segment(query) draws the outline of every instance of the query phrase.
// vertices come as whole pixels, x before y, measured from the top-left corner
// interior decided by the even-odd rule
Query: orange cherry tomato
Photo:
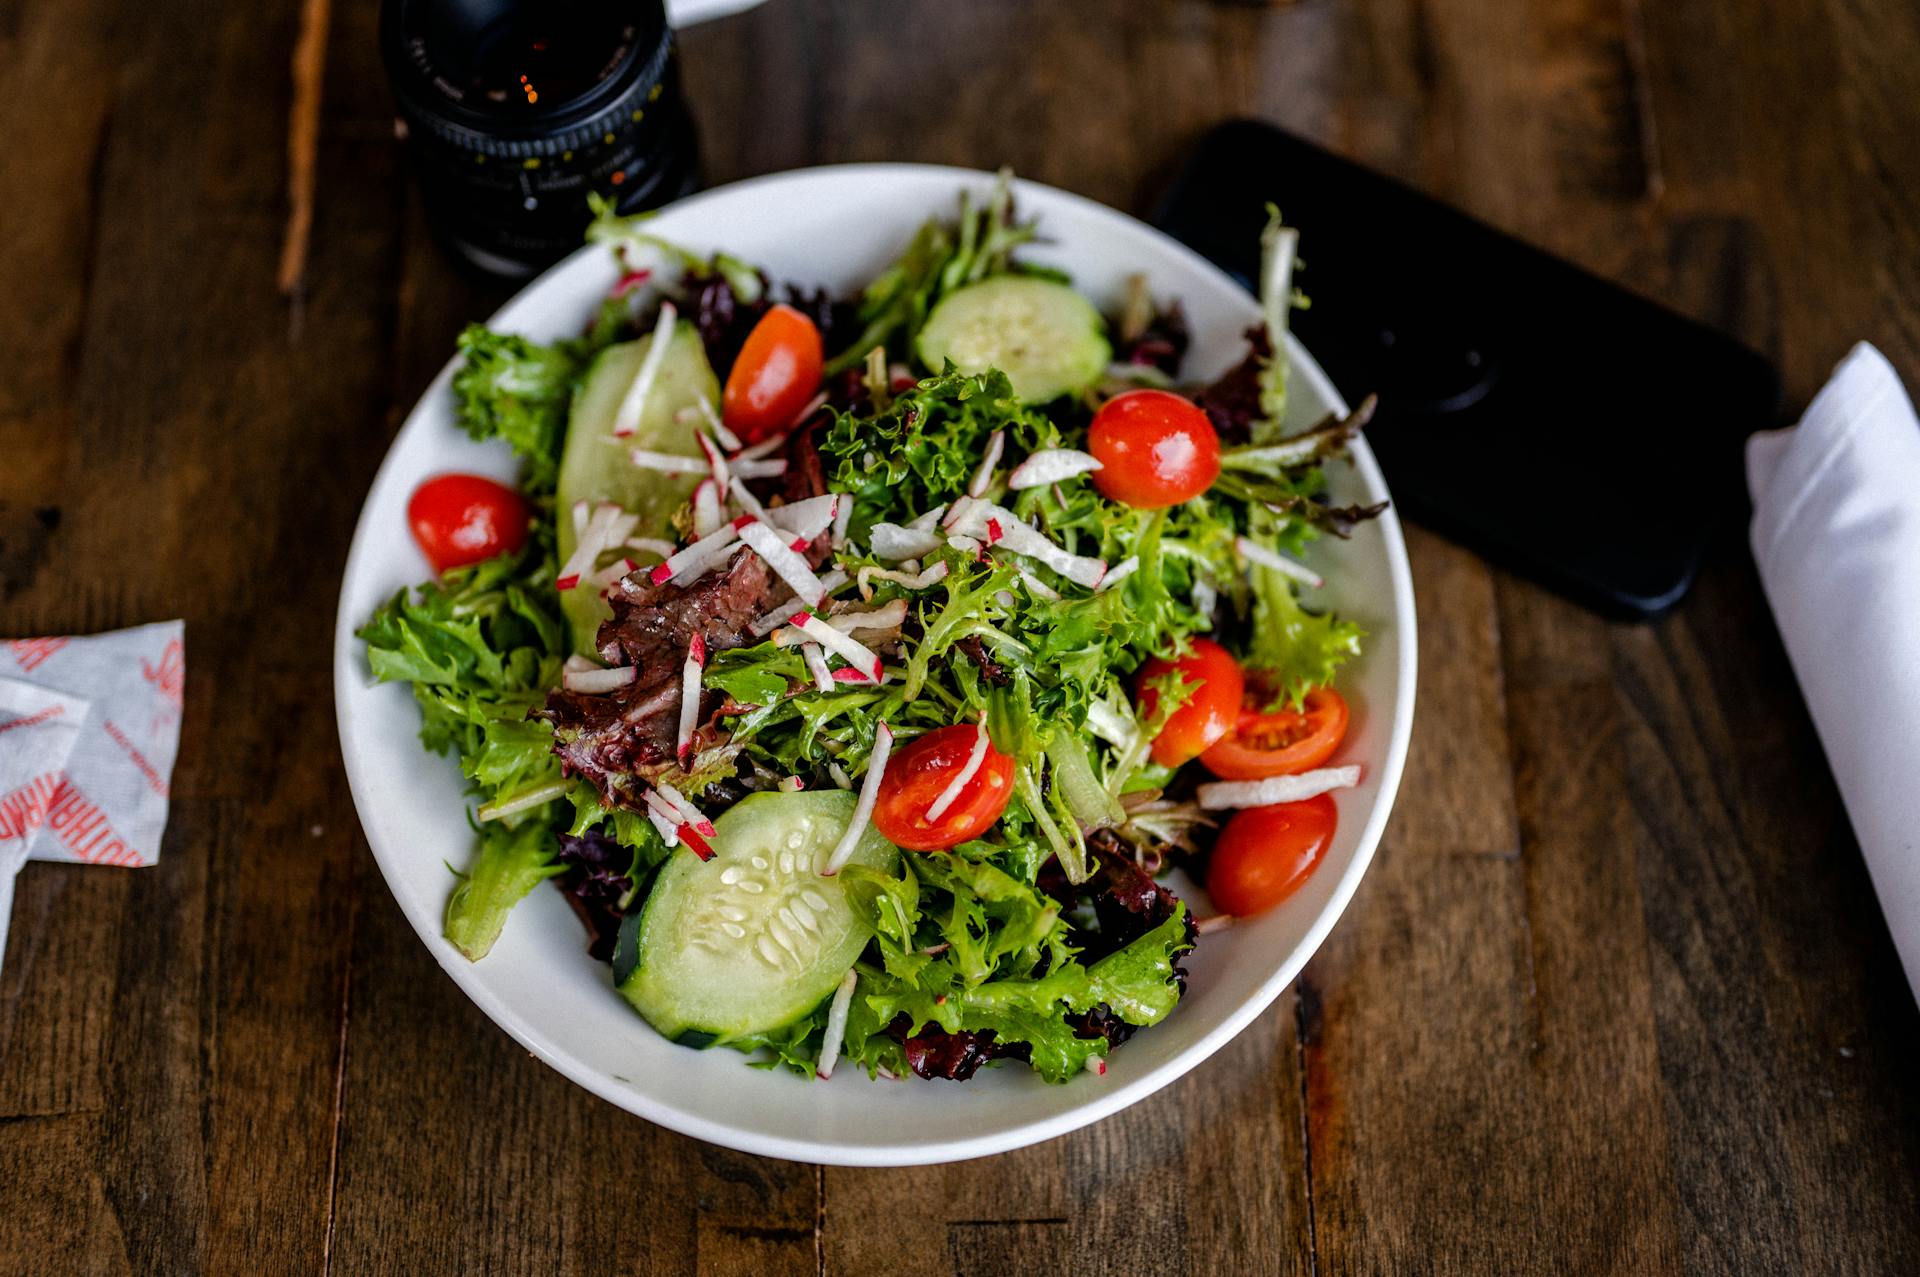
[[[1179,766],[1199,755],[1232,730],[1243,702],[1244,678],[1237,660],[1218,643],[1196,637],[1188,654],[1173,660],[1158,657],[1148,660],[1135,675],[1135,692],[1141,718],[1152,716],[1158,697],[1150,684],[1176,670],[1183,683],[1191,687],[1190,697],[1173,712],[1152,745],[1151,756],[1155,763],[1170,767]]]
[[[517,491],[488,478],[469,474],[444,474],[426,480],[416,490],[408,505],[408,520],[413,536],[437,573],[519,550],[527,538],[531,517],[529,506]]]
[[[1206,492],[1220,472],[1220,449],[1217,434],[1205,412],[1185,397],[1168,391],[1145,389],[1120,394],[1099,408],[1089,429],[1089,451],[1103,466],[1090,476],[1097,489],[1107,498],[1138,508],[1159,508],[1178,504]]]
[[[999,819],[1011,796],[1014,760],[989,744],[980,767],[936,820],[927,813],[966,764],[976,743],[978,729],[970,723],[935,729],[912,740],[889,760],[871,819],[885,838],[902,848],[919,851],[944,850],[981,835]]]
[[[1243,708],[1233,730],[1202,753],[1201,763],[1216,776],[1232,780],[1249,780],[1304,772],[1320,766],[1339,748],[1349,721],[1349,709],[1340,694],[1327,686],[1309,692],[1301,709],[1284,708],[1269,713],[1256,708]]]
[[[1290,896],[1303,884],[1324,857],[1337,825],[1337,811],[1331,795],[1323,794],[1304,801],[1242,810],[1228,822],[1215,844],[1207,870],[1206,888],[1215,906],[1225,913],[1242,917],[1265,912]]]
[[[787,429],[821,386],[824,357],[822,336],[812,320],[791,306],[780,303],[770,308],[750,332],[727,378],[723,396],[723,421],[747,444]]]

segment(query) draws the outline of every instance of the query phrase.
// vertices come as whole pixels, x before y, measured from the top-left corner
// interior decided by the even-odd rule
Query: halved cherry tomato
[[[1233,730],[1201,754],[1201,761],[1215,776],[1236,781],[1300,773],[1319,767],[1338,749],[1347,727],[1350,712],[1343,698],[1330,687],[1322,687],[1309,692],[1300,711],[1287,707],[1270,713],[1255,707],[1243,708]]]
[[[1188,654],[1177,659],[1153,658],[1144,663],[1134,678],[1140,718],[1152,716],[1158,697],[1151,684],[1174,671],[1192,690],[1187,700],[1174,710],[1152,745],[1151,758],[1162,766],[1177,767],[1202,753],[1231,730],[1241,709],[1244,692],[1243,674],[1236,659],[1216,642],[1196,637]]]
[[[1206,492],[1220,472],[1220,451],[1217,433],[1205,412],[1186,397],[1167,391],[1149,389],[1126,392],[1108,401],[1097,411],[1089,430],[1089,452],[1103,464],[1090,478],[1104,497],[1139,508],[1159,508],[1178,504]]]
[[[747,444],[786,429],[822,385],[823,340],[815,323],[790,305],[778,304],[769,309],[749,334],[727,378],[723,398],[723,422]]]
[[[1304,801],[1242,810],[1228,822],[1213,847],[1205,886],[1215,906],[1225,913],[1242,917],[1265,912],[1294,893],[1323,858],[1337,826],[1337,811],[1331,796],[1324,794]]]
[[[978,729],[970,723],[931,730],[906,744],[887,764],[872,819],[879,831],[898,847],[918,851],[945,850],[982,834],[1000,817],[1011,797],[1014,759],[989,745],[979,768],[937,819],[929,819],[928,811],[966,764],[976,742]]]
[[[408,519],[413,536],[437,573],[472,564],[521,548],[527,536],[531,517],[528,505],[516,490],[484,477],[470,474],[443,474],[424,481],[409,500]]]

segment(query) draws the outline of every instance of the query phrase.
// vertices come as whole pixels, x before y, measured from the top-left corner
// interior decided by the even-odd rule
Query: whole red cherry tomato
[[[1240,712],[1244,693],[1244,678],[1237,660],[1219,644],[1203,638],[1195,638],[1188,654],[1171,660],[1157,657],[1147,661],[1135,675],[1135,692],[1141,719],[1152,716],[1159,697],[1151,684],[1173,672],[1191,689],[1187,700],[1174,710],[1152,745],[1151,758],[1162,766],[1177,767],[1202,753],[1231,730]]]
[[[1225,913],[1242,917],[1265,912],[1294,893],[1324,857],[1337,825],[1337,811],[1331,795],[1323,794],[1306,801],[1242,810],[1230,819],[1216,842],[1207,870],[1206,888],[1215,906]]]
[[[1205,412],[1183,396],[1163,390],[1143,389],[1120,394],[1099,408],[1089,429],[1089,451],[1103,466],[1090,476],[1097,489],[1107,498],[1138,508],[1159,508],[1178,504],[1206,492],[1220,472],[1220,449],[1217,433]]]
[[[908,743],[888,761],[872,817],[875,826],[890,841],[901,848],[918,851],[943,850],[980,836],[1001,816],[1011,795],[1014,760],[988,744],[981,765],[936,818],[928,813],[964,768],[984,728],[963,724],[931,730]]]
[[[780,303],[770,308],[750,332],[727,378],[723,396],[723,421],[747,444],[787,429],[821,386],[824,357],[822,336],[812,320],[791,306]]]
[[[413,536],[437,573],[519,550],[526,540],[532,513],[518,491],[483,476],[455,473],[436,476],[421,483],[409,501],[408,520]]]
[[[1349,717],[1348,707],[1339,693],[1328,686],[1309,691],[1300,710],[1285,707],[1271,712],[1244,707],[1232,731],[1201,754],[1201,761],[1214,775],[1231,780],[1246,780],[1301,773],[1316,768],[1333,755],[1343,739]]]

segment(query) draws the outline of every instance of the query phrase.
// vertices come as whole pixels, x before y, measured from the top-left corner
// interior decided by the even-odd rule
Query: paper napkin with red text
[[[15,879],[43,827],[64,775],[64,770],[90,710],[89,701],[21,680],[0,677],[0,955],[4,955]]]
[[[0,643],[0,677],[91,703],[49,793],[28,853],[35,859],[127,866],[147,866],[157,861],[168,813],[171,774],[177,751],[184,690],[184,624],[173,621],[91,636],[24,639]],[[6,733],[0,733],[0,776],[13,752]]]

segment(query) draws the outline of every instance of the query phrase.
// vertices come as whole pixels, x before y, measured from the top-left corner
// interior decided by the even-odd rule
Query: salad
[[[1121,313],[1105,316],[1060,273],[1022,257],[1037,228],[1017,217],[1005,175],[988,198],[923,224],[890,267],[849,298],[783,284],[728,254],[694,255],[601,206],[589,236],[618,257],[620,278],[581,337],[547,346],[475,325],[461,335],[457,418],[475,439],[503,439],[522,461],[517,488],[472,475],[436,475],[415,490],[407,517],[437,576],[383,604],[359,631],[374,677],[413,687],[426,748],[456,757],[477,801],[473,858],[451,886],[444,933],[472,961],[484,959],[517,903],[548,880],[568,897],[620,995],[661,1034],[690,1047],[727,1046],[820,1078],[847,1060],[875,1075],[963,1080],[997,1061],[1023,1064],[1051,1083],[1104,1071],[1107,1054],[1173,1012],[1185,988],[1184,957],[1213,928],[1274,906],[1307,879],[1334,836],[1333,790],[1358,783],[1359,768],[1336,765],[1349,714],[1333,680],[1363,641],[1359,628],[1310,602],[1321,580],[1298,556],[1317,535],[1344,536],[1383,507],[1338,507],[1324,498],[1323,464],[1341,456],[1370,409],[1283,434],[1296,235],[1274,215],[1264,235],[1263,313],[1240,362],[1209,386],[1182,383],[1188,332],[1179,305],[1133,280]],[[1207,887],[1202,919],[1161,880],[1178,866]]]

